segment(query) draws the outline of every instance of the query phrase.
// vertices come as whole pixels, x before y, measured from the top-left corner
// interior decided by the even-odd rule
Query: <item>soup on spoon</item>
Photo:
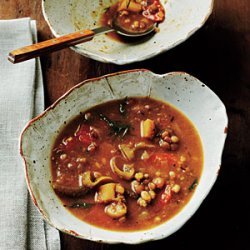
[[[165,15],[165,11],[162,5],[159,0],[150,0],[146,1],[140,0],[120,0],[115,4],[105,9],[105,10],[101,18],[101,25],[104,26],[114,27],[117,30],[121,29],[125,33],[134,37],[137,33],[139,37],[141,34],[147,34],[152,32],[152,30],[158,31],[156,27],[160,22],[164,21]],[[121,40],[118,34],[113,32],[106,35],[117,40]]]

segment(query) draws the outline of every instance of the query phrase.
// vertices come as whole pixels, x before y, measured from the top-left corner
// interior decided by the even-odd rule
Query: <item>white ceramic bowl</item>
[[[30,122],[24,130],[21,136],[20,149],[25,165],[26,176],[29,189],[34,202],[44,217],[51,225],[64,232],[82,238],[95,241],[111,243],[125,243],[134,244],[164,238],[175,232],[193,215],[209,192],[217,177],[221,163],[221,157],[226,136],[227,118],[225,107],[218,97],[206,86],[202,82],[186,73],[174,72],[163,75],[158,75],[146,70],[133,70],[113,74],[89,80],[79,84],[68,92],[42,114]],[[183,112],[195,125],[200,135],[204,151],[204,169],[199,183],[189,203],[175,216],[161,225],[149,230],[134,232],[116,232],[95,227],[84,222],[77,218],[65,209],[53,190],[50,183],[51,178],[50,165],[50,154],[54,141],[65,122],[70,121],[82,111],[100,103],[115,99],[125,98],[127,96],[148,96],[165,101],[173,105]]]
[[[170,49],[184,41],[203,25],[211,13],[213,6],[213,0],[161,0],[166,12],[166,17],[164,22],[159,25],[160,32],[151,37],[151,39],[141,43],[127,44],[121,43],[111,39],[104,35],[97,36],[91,41],[71,48],[83,55],[102,62],[109,62],[117,64],[126,64],[147,59],[152,57],[160,53]],[[83,29],[91,29],[99,26],[99,19],[105,8],[109,7],[113,3],[119,0],[106,0],[102,1],[94,0],[43,0],[43,14],[52,32],[56,37]]]

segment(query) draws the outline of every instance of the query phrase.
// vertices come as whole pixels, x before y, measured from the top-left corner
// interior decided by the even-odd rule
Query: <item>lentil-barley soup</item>
[[[190,199],[199,181],[203,165],[203,153],[200,138],[194,126],[186,116],[169,104],[147,97],[135,97],[116,100],[101,104],[81,113],[63,129],[55,142],[51,156],[52,186],[66,208],[73,214],[82,220],[98,227],[119,231],[134,231],[152,228],[168,220],[179,212]]]

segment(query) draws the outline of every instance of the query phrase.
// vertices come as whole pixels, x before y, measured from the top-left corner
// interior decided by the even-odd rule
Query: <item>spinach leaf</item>
[[[108,12],[110,8],[111,7],[106,7],[105,9],[104,7],[104,12]]]
[[[106,122],[108,126],[112,129],[113,133],[117,136],[117,135],[121,135],[121,137],[123,137],[128,133],[130,126],[131,125],[119,123],[111,120],[106,116],[101,113],[99,115],[102,120]]]
[[[131,2],[131,0],[129,0],[127,4],[127,7],[125,8],[129,8],[129,6]]]
[[[191,191],[195,189],[195,188],[198,184],[198,180],[197,177],[189,187],[188,190]]]
[[[68,205],[68,207],[73,208],[81,208],[86,209],[90,208],[95,204],[84,202],[77,202],[75,203],[74,203],[70,205]]]

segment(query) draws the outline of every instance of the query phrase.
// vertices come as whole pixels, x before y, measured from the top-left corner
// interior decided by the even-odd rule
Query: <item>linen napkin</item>
[[[12,20],[0,20],[0,202],[0,250],[44,249],[55,250],[60,249],[59,232],[47,224],[33,204],[28,193],[24,175],[23,163],[19,154],[19,137],[22,130],[26,123],[33,117],[40,113],[44,108],[44,96],[41,71],[39,60],[34,59],[29,61],[14,65],[7,61],[8,52],[17,48],[31,44],[36,40],[36,22],[27,18]]]

